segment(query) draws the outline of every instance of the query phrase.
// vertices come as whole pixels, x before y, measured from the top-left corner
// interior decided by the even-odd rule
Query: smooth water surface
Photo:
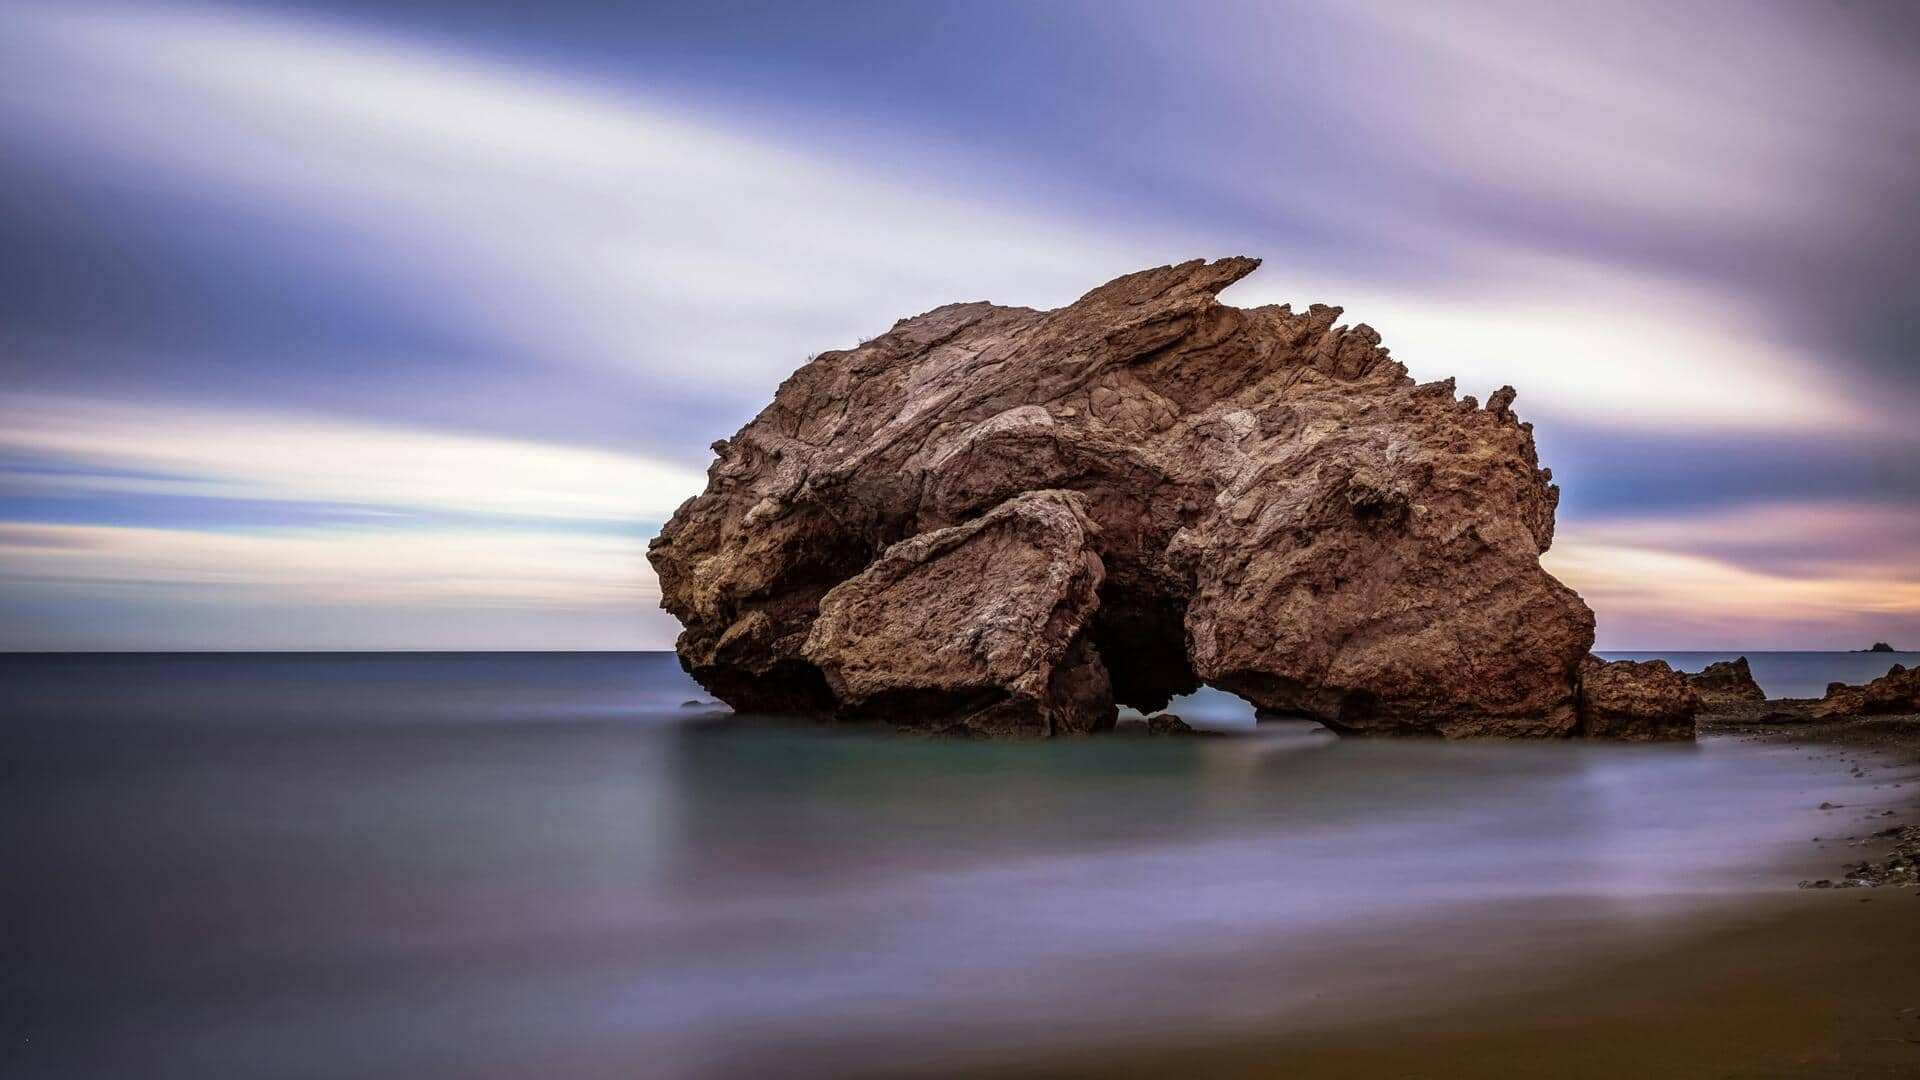
[[[1867,783],[1801,750],[1721,740],[1683,747],[1344,741],[1291,724],[1240,737],[981,744],[744,719],[681,704],[701,695],[666,654],[0,656],[0,767],[8,939],[0,1071],[10,1076],[759,1075],[885,1070],[1078,1041],[1265,1022],[1339,991],[1364,1004],[1379,987],[1419,984],[1422,949],[1494,954],[1527,937],[1502,914],[1518,903],[1636,917],[1669,901],[1792,885],[1784,859],[1838,820],[1813,808]],[[1224,727],[1246,719],[1239,701],[1213,693],[1180,708]]]

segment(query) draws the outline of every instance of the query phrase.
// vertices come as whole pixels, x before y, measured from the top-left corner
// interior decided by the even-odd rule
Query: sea
[[[1920,789],[1910,770],[1791,744],[1720,738],[1677,746],[1342,740],[1306,724],[1258,724],[1242,700],[1206,690],[1173,710],[1230,738],[1122,737],[1011,744],[925,740],[860,728],[734,716],[715,706],[666,653],[18,654],[0,656],[0,908],[0,1075],[190,1077],[779,1076],[941,1073],[1122,1040],[1259,1030],[1416,999],[1630,934],[1656,934],[1679,912],[1730,904],[1843,858],[1810,841],[1868,829]],[[1830,680],[1861,682],[1920,655],[1748,652],[1755,676],[1771,696],[1818,696]],[[1734,653],[1670,653],[1659,655],[1687,671]]]

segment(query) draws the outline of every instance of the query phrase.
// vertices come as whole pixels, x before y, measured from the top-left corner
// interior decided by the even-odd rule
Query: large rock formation
[[[1734,660],[1711,663],[1699,673],[1687,675],[1687,680],[1697,693],[1703,706],[1710,708],[1724,707],[1766,701],[1765,693],[1753,678],[1747,657],[1741,656]]]
[[[855,349],[823,353],[792,375],[757,419],[716,447],[706,492],[682,506],[650,548],[666,607],[686,625],[677,647],[684,667],[711,692],[741,711],[836,713],[916,727],[999,734],[1079,732],[1110,726],[1116,702],[1150,712],[1205,682],[1238,693],[1262,708],[1312,717],[1339,731],[1544,736],[1576,733],[1575,678],[1593,637],[1590,610],[1538,564],[1551,541],[1558,493],[1504,387],[1482,409],[1448,380],[1416,386],[1367,326],[1336,327],[1339,307],[1233,309],[1214,295],[1259,265],[1237,258],[1158,268],[1120,278],[1055,311],[956,303],[904,321]]]
[[[1582,665],[1579,692],[1582,732],[1590,737],[1643,741],[1693,739],[1701,700],[1686,674],[1674,670],[1664,661],[1607,661],[1589,655]]]

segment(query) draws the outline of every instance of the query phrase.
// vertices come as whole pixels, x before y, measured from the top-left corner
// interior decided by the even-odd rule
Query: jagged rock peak
[[[1481,409],[1446,380],[1416,386],[1367,325],[1338,326],[1339,307],[1224,306],[1216,294],[1258,267],[1258,259],[1234,258],[1165,266],[1119,277],[1050,312],[964,302],[906,319],[858,348],[821,353],[787,379],[762,414],[716,448],[706,491],[680,508],[650,548],[666,608],[686,625],[677,647],[683,664],[708,690],[740,711],[831,713],[920,729],[997,735],[1084,732],[1110,727],[1116,702],[1150,712],[1205,682],[1346,732],[1536,735],[1575,734],[1577,673],[1592,639],[1592,613],[1538,564],[1551,542],[1558,493],[1504,387]]]
[[[1721,707],[1767,700],[1765,693],[1753,678],[1747,657],[1741,656],[1734,660],[1717,662],[1708,665],[1700,672],[1686,677],[1699,696],[1703,704],[1709,707]]]

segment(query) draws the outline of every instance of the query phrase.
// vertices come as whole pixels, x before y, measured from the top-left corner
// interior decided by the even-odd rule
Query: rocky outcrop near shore
[[[1688,676],[1671,668],[1665,661],[1606,661],[1591,655],[1582,664],[1579,697],[1582,732],[1590,737],[1641,741],[1684,740],[1694,738],[1696,715],[1701,709],[1701,699]]]
[[[1813,715],[1821,717],[1910,714],[1920,713],[1920,668],[1909,669],[1900,664],[1893,664],[1888,673],[1862,686],[1855,686],[1837,682],[1829,685],[1823,699],[1812,707]]]
[[[1714,708],[1766,701],[1766,694],[1753,678],[1747,658],[1742,655],[1734,660],[1711,663],[1699,673],[1687,675],[1687,680],[1697,692],[1703,707]]]
[[[820,354],[783,383],[770,406],[732,438],[717,443],[706,491],[680,508],[650,548],[665,607],[686,626],[677,646],[684,667],[709,691],[742,712],[819,713],[990,735],[1068,734],[1110,727],[1116,703],[1151,713],[1204,683],[1232,691],[1270,712],[1309,717],[1341,732],[1556,736],[1581,730],[1574,688],[1594,631],[1591,611],[1539,565],[1552,539],[1558,493],[1504,387],[1482,407],[1447,381],[1416,385],[1366,325],[1338,326],[1339,307],[1234,309],[1215,296],[1259,264],[1236,258],[1157,268],[1119,278],[1052,312],[968,302],[935,309],[853,349]]]

